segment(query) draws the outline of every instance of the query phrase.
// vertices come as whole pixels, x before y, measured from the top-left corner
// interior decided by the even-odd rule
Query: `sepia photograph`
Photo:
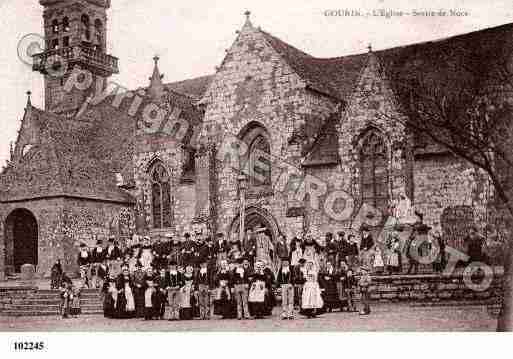
[[[0,57],[0,114],[0,332],[13,335],[8,352],[47,350],[48,343],[23,333],[95,333],[116,343],[115,333],[139,333],[137,341],[149,340],[148,332],[224,332],[228,352],[233,333],[299,332],[511,332],[513,325],[513,4],[511,0],[477,1],[368,0],[318,1],[19,0],[0,0],[0,34],[4,47]]]

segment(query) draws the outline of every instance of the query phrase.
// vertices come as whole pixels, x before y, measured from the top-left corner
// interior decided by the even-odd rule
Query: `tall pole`
[[[245,215],[245,197],[246,183],[246,179],[245,175],[241,174],[238,178],[239,183],[240,199],[240,205],[239,238],[242,244],[244,240]]]

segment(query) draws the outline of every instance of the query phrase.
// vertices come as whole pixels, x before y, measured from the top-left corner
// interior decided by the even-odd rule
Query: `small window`
[[[383,137],[375,131],[371,131],[366,136],[362,144],[360,151],[360,177],[362,202],[375,207],[377,209],[384,210],[388,207],[389,193],[389,180],[388,165],[387,148]]]
[[[151,173],[152,206],[153,222],[153,228],[167,228],[171,227],[171,214],[172,216],[171,205],[170,178],[168,172],[165,168],[162,163],[158,162],[153,166]]]
[[[59,41],[58,39],[54,39],[52,40],[51,49],[53,50],[57,50],[59,47]]]
[[[102,22],[98,19],[96,20],[95,21],[95,27],[94,25],[95,31],[95,37],[96,45],[98,46],[98,50],[101,50],[102,45],[103,41],[103,26]]]
[[[90,41],[91,37],[90,28],[90,21],[89,17],[85,14],[81,16],[82,32],[82,39],[88,41]]]
[[[69,47],[69,37],[67,36],[63,38],[63,47]]]
[[[65,32],[69,32],[70,30],[69,20],[68,17],[64,17],[63,20],[62,24],[63,28],[64,33]]]
[[[52,21],[52,30],[53,34],[58,34],[59,32],[59,26],[58,19],[57,21],[56,19]]]

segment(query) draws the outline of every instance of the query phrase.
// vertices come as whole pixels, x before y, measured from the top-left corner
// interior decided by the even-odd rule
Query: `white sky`
[[[109,52],[120,59],[120,74],[113,79],[125,87],[132,88],[147,84],[152,68],[152,57],[156,54],[160,55],[160,69],[165,75],[165,81],[170,82],[213,73],[223,58],[225,49],[229,48],[244,21],[243,12],[248,9],[252,12],[251,18],[254,25],[317,57],[331,57],[367,51],[366,46],[371,43],[374,49],[380,49],[450,36],[503,24],[513,21],[513,0],[326,0],[320,1],[288,0],[112,0],[107,31]],[[17,58],[17,43],[25,35],[31,33],[42,33],[42,8],[37,0],[0,0],[0,33],[3,50],[0,56],[0,81],[2,92],[0,99],[0,167],[9,156],[9,143],[15,140],[26,102],[25,92],[30,89],[33,93],[32,103],[42,108],[43,100],[43,77]],[[470,16],[456,17],[425,17],[407,16],[387,18],[381,17],[326,17],[323,12],[329,9],[358,9],[364,12],[380,9],[409,12],[417,10],[461,9],[468,12]]]

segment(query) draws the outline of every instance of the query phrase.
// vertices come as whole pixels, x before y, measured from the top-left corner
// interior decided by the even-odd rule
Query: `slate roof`
[[[15,198],[24,188],[26,196],[32,196],[62,193],[84,197],[129,202],[134,200],[117,186],[115,174],[133,172],[131,161],[134,151],[137,128],[135,117],[128,116],[129,101],[124,101],[119,109],[111,106],[112,97],[86,111],[80,121],[65,119],[33,107],[30,115],[39,129],[39,142],[16,167],[7,168],[0,176],[0,199]],[[493,60],[511,54],[511,42],[505,39],[513,39],[513,23],[445,39],[389,49],[374,52],[380,62],[383,72],[389,80],[403,108],[407,109],[411,100],[410,91],[403,85],[410,82],[412,74],[423,74],[430,84],[435,83],[450,96],[455,89],[471,88],[484,85],[479,75],[487,71],[467,71],[465,68],[486,69]],[[307,84],[313,90],[342,101],[347,101],[357,84],[360,74],[368,59],[368,53],[326,59],[316,58],[299,50],[262,30],[266,40]],[[195,104],[203,95],[214,78],[210,75],[163,85],[167,89],[160,105],[175,104],[181,108],[183,118],[197,126],[203,121],[203,113]],[[333,113],[319,128],[319,132],[310,134],[315,143],[306,155],[304,165],[332,165],[338,163],[338,137],[336,126],[340,117]],[[419,138],[416,145],[425,153],[438,152],[429,142]],[[38,161],[43,165],[34,174],[30,161]],[[417,83],[417,92],[428,91],[421,83]],[[191,136],[186,136],[185,145]],[[143,101],[152,101],[149,97]]]
[[[434,89],[449,99],[460,95],[462,90],[471,91],[485,87],[487,77],[497,64],[510,57],[513,52],[513,23],[438,40],[387,49],[372,52],[379,60],[382,72],[388,80],[403,110],[408,114],[412,100],[411,93],[413,88],[417,101],[427,98]],[[266,39],[270,44],[305,82],[312,89],[342,101],[347,101],[357,84],[360,74],[368,59],[368,53],[332,58],[316,58],[299,50],[262,30]],[[321,126],[317,135],[313,148],[308,149],[309,154],[304,163],[306,165],[312,163],[318,164],[324,162],[314,158],[324,152],[329,159],[337,152],[333,146],[338,146],[332,135],[324,135],[321,131],[326,131],[330,126]],[[446,153],[445,149],[429,140],[415,136],[416,155]],[[326,159],[327,164],[334,161]],[[421,77],[421,81],[415,80]]]
[[[118,187],[116,173],[121,173],[129,185],[133,180],[134,169],[132,162],[136,137],[136,116],[128,116],[131,101],[123,101],[118,109],[111,105],[115,96],[108,96],[100,104],[92,105],[76,120],[61,117],[53,113],[47,112],[30,105],[28,114],[33,126],[37,127],[38,135],[38,142],[29,152],[14,165],[8,166],[0,176],[0,201],[19,200],[23,198],[32,198],[64,195],[77,197],[126,203],[133,203],[134,199],[125,191]],[[194,125],[200,124],[204,114],[194,105],[194,101],[202,95],[212,77],[204,77],[166,84],[167,89],[160,105],[171,104],[178,106],[182,111],[180,117]],[[188,142],[192,133],[192,127],[183,140],[184,144]],[[152,100],[147,96],[140,108]],[[185,91],[184,95],[176,91]],[[35,162],[43,163],[37,166]]]
[[[346,100],[353,90],[355,86],[361,71],[367,61],[367,54],[361,54],[330,58],[316,58],[288,44],[274,36],[266,32],[261,30],[261,32],[269,43],[282,57],[302,79],[306,81],[308,86],[312,89],[340,100]]]
[[[163,85],[168,89],[172,90],[178,93],[190,96],[195,99],[200,99],[206,91],[212,80],[215,75],[208,75],[176,82],[170,83]]]

